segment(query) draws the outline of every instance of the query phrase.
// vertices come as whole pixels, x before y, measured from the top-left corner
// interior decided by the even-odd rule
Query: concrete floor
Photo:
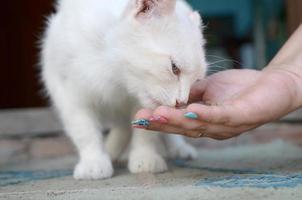
[[[261,199],[275,199],[302,200],[302,148],[278,141],[269,144],[253,145],[211,150],[207,149],[201,149],[199,153],[199,159],[195,161],[170,161],[170,170],[165,173],[156,175],[148,174],[142,174],[136,175],[130,174],[123,164],[118,164],[113,178],[105,180],[95,181],[76,181],[70,176],[72,172],[71,170],[76,160],[73,156],[67,156],[62,158],[41,160],[37,160],[25,163],[20,163],[17,165],[7,166],[0,169],[0,199],[31,199],[35,200],[52,199],[90,199],[88,200],[112,199],[188,199],[192,200],[197,199],[244,199],[248,200]]]

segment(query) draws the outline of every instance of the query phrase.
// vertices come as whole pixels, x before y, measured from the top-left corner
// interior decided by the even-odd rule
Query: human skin
[[[229,70],[215,74],[195,83],[191,90],[190,103],[185,109],[179,109],[163,106],[161,106],[154,110],[146,109],[142,109],[136,114],[135,119],[146,119],[150,121],[150,125],[146,127],[135,126],[135,128],[142,128],[150,130],[184,135],[190,137],[209,137],[214,139],[223,140],[238,136],[244,132],[255,128],[269,122],[274,121],[301,107],[302,107],[302,24],[291,37],[268,66],[261,71],[249,70]],[[197,119],[192,119],[185,117],[185,114],[190,112],[197,114]]]

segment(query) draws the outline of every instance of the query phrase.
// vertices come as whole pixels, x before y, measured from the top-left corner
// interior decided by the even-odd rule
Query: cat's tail
[[[106,139],[105,146],[106,149],[110,156],[112,161],[116,161],[124,151],[129,143],[130,142],[132,130],[131,129],[127,130],[123,129],[115,128],[113,129],[112,129]]]

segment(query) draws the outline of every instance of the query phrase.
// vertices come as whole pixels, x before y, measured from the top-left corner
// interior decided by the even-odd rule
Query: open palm
[[[221,103],[230,100],[238,95],[246,89],[253,85],[260,78],[261,74],[260,72],[253,70],[228,70],[213,75],[207,78],[206,80],[197,82],[193,85],[191,92],[190,98],[190,102],[197,102],[201,100],[207,103]]]
[[[294,103],[295,99],[295,95],[290,86],[293,86],[291,75],[285,71],[279,70],[262,71],[246,70],[227,70],[229,71],[220,72],[198,82],[192,87],[192,91],[190,97],[190,105],[185,109],[178,109],[162,106],[154,110],[143,109],[136,114],[136,119],[153,119],[151,124],[147,129],[174,133],[194,137],[199,137],[204,136],[219,139],[227,139],[238,135],[243,132],[279,118],[296,108]],[[183,116],[188,112],[192,112],[198,114],[198,119],[189,119]]]

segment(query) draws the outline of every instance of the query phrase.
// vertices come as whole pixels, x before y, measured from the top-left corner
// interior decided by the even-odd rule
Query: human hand
[[[297,86],[291,75],[285,71],[279,69],[277,70],[256,71],[252,70],[229,70],[215,74],[202,81],[198,82],[193,86],[190,98],[191,105],[184,109],[178,109],[162,106],[154,110],[147,109],[143,109],[138,112],[135,118],[139,120],[144,118],[146,123],[142,126],[137,125],[140,121],[134,122],[134,128],[144,128],[163,132],[180,134],[191,137],[208,137],[216,139],[228,139],[237,136],[246,131],[262,125],[265,123],[276,120],[294,110],[299,106],[296,101],[296,93],[295,89]],[[204,102],[207,104],[197,103],[197,102]]]

